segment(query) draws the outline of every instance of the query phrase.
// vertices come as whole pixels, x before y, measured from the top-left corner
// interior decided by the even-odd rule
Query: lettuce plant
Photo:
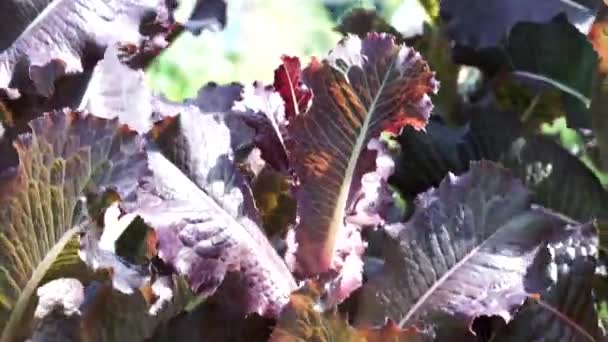
[[[147,88],[142,70],[181,32],[221,29],[227,20],[225,1],[196,1],[190,19],[182,23],[173,18],[178,2],[154,0],[54,0],[28,1],[6,0],[0,7],[6,28],[0,38],[0,341],[242,341],[349,341],[510,340],[593,341],[605,339],[606,273],[605,236],[608,194],[598,178],[606,166],[605,83],[597,31],[605,19],[606,6],[598,1],[541,1],[534,5],[511,1],[440,1],[438,19],[419,36],[405,37],[371,10],[353,9],[338,26],[344,37],[325,57],[314,58],[305,67],[297,56],[283,56],[275,71],[273,84],[207,84],[185,102],[172,102]],[[579,153],[570,151],[542,132],[539,123],[563,115],[585,142]]]

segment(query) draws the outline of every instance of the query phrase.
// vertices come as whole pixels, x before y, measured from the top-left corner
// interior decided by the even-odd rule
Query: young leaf
[[[400,325],[433,326],[438,339],[470,336],[469,328],[474,319],[481,315],[500,316],[508,322],[530,294],[540,293],[557,283],[552,271],[554,266],[550,249],[561,244],[568,247],[581,244],[597,250],[597,237],[583,228],[569,226],[570,221],[545,209],[531,206],[529,192],[508,171],[491,162],[473,162],[469,172],[459,177],[449,174],[436,189],[431,189],[417,198],[415,213],[406,223],[386,226],[387,236],[382,246],[384,262],[381,270],[370,277],[356,297],[352,316],[356,323],[379,323],[386,316],[400,322]]]
[[[296,232],[296,239],[299,246],[296,256],[302,274],[314,274],[326,271],[330,265],[338,231],[343,224],[343,218],[349,203],[351,186],[358,181],[355,176],[363,172],[357,168],[359,159],[371,138],[377,137],[383,128],[393,125],[410,125],[420,130],[425,127],[432,106],[428,95],[436,91],[438,86],[428,66],[414,50],[402,45],[396,45],[393,38],[389,35],[372,33],[362,40],[353,35],[341,41],[323,62],[313,61],[303,72],[304,83],[311,88],[315,96],[312,106],[308,112],[295,117],[288,127],[289,134],[292,139],[291,156],[292,164],[302,184],[297,190],[299,223]]]
[[[355,328],[349,325],[348,321],[342,317],[333,309],[326,312],[319,312],[316,306],[322,291],[317,283],[309,283],[291,295],[289,304],[283,309],[269,341],[274,342],[309,341],[379,342],[384,341],[402,342],[411,341],[423,341],[428,339],[414,328],[401,330],[391,320],[379,328]]]
[[[53,112],[31,122],[32,133],[19,136],[14,145],[18,158],[18,163],[6,163],[11,154],[3,154],[0,172],[0,272],[0,328],[2,332],[2,341],[11,340],[30,320],[29,313],[26,309],[36,288],[64,247],[80,229],[78,225],[83,218],[76,209],[81,195],[91,192],[96,193],[110,187],[126,198],[135,190],[138,179],[147,174],[142,141],[127,129],[121,129],[116,121],[103,120],[90,116],[83,118],[80,114],[72,112]]]
[[[303,85],[300,80],[301,74],[301,66],[298,58],[285,55],[281,57],[283,63],[274,71],[274,87],[284,100],[286,119],[288,120],[300,113],[305,112],[309,105],[313,95],[310,89]]]
[[[582,32],[586,34],[589,30],[602,1],[598,0],[548,0],[536,1],[532,4],[524,0],[497,0],[493,1],[473,0],[442,0],[440,4],[440,16],[445,22],[445,28],[447,35],[459,45],[475,48],[495,47],[500,45],[503,40],[515,25],[519,22],[528,22],[541,23],[546,22],[562,12],[566,13],[568,20],[572,23]]]

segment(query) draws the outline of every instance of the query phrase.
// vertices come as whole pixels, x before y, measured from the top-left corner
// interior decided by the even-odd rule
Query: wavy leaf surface
[[[313,274],[327,271],[330,265],[338,231],[343,224],[344,214],[349,204],[351,187],[357,179],[356,175],[369,171],[358,168],[358,163],[370,139],[378,136],[382,129],[392,125],[410,125],[417,129],[425,127],[432,105],[428,96],[437,90],[437,85],[428,66],[417,52],[403,45],[396,45],[392,36],[373,33],[363,40],[352,35],[339,43],[324,62],[313,61],[303,72],[303,81],[312,90],[315,97],[310,110],[295,117],[287,128],[293,144],[290,149],[291,163],[300,179],[302,185],[297,189],[299,222],[296,233],[298,267],[303,274]]]
[[[166,20],[169,13],[164,2],[159,0],[118,0],[106,1],[96,0],[92,1],[70,0],[30,0],[26,1],[4,1],[0,8],[2,19],[8,29],[2,31],[0,38],[0,88],[19,87],[30,84],[30,78],[37,93],[48,97],[54,92],[54,81],[64,75],[84,72],[86,64],[93,63],[101,57],[104,49],[108,46],[119,42],[139,46],[146,38],[140,35],[139,26],[150,13],[155,13]]]
[[[534,296],[522,307],[513,320],[504,329],[496,332],[496,341],[510,341],[533,340],[541,338],[554,341],[597,341],[604,340],[598,324],[598,314],[595,307],[596,294],[593,293],[593,283],[596,264],[598,239],[596,225],[591,222],[583,225],[571,225],[566,232],[570,237],[562,241],[548,244],[543,252],[550,258],[550,271],[555,282],[551,287],[542,293]]]
[[[597,236],[580,227],[570,227],[572,221],[539,207],[531,205],[529,191],[505,169],[491,162],[473,162],[468,173],[458,177],[449,174],[436,189],[431,189],[417,198],[415,213],[406,223],[386,226],[387,235],[382,245],[383,264],[377,272],[370,276],[355,299],[352,316],[357,323],[379,323],[387,316],[407,326],[414,324],[421,329],[433,327],[438,340],[450,337],[470,338],[470,326],[475,318],[481,315],[503,317],[508,323],[529,295],[543,292],[561,283],[554,273],[555,267],[550,250],[551,246],[588,245],[597,251]],[[595,253],[589,258],[594,263]]]
[[[156,228],[159,241],[159,256],[163,261],[188,278],[191,287],[197,293],[205,295],[213,294],[228,272],[240,272],[244,296],[243,311],[248,312],[257,312],[262,315],[276,315],[295,286],[293,279],[286,266],[272,247],[260,228],[261,218],[255,206],[250,188],[234,164],[233,133],[228,127],[221,113],[211,112],[205,113],[193,106],[184,106],[177,116],[168,118],[158,123],[152,135],[160,151],[149,150],[149,161],[155,177],[151,184],[160,184],[161,192],[155,192],[151,198],[143,201],[132,210],[139,215],[151,226]]]
[[[18,163],[6,163],[10,155],[2,155],[3,166],[0,170],[0,275],[0,325],[3,341],[15,338],[19,329],[26,327],[30,319],[29,304],[34,291],[63,248],[78,231],[82,216],[77,208],[81,205],[80,196],[89,192],[97,192],[110,187],[126,198],[136,190],[137,182],[147,171],[142,141],[127,129],[121,129],[117,122],[99,119],[91,116],[85,118],[74,112],[54,112],[31,122],[32,133],[19,136],[14,145],[18,157]]]

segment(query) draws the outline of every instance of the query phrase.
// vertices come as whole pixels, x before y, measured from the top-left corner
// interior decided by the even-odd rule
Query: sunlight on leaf
[[[437,90],[438,85],[426,63],[416,51],[405,46],[397,46],[390,35],[372,33],[362,40],[355,36],[350,36],[341,42],[329,55],[328,59],[321,62],[315,60],[303,71],[304,83],[312,89],[314,96],[313,105],[309,111],[296,117],[287,128],[293,141],[290,158],[301,183],[296,194],[299,202],[298,213],[300,221],[296,230],[296,240],[299,245],[297,253],[298,264],[303,274],[314,274],[328,270],[336,240],[346,210],[351,200],[350,190],[357,174],[363,171],[356,167],[370,139],[378,136],[383,129],[410,125],[420,130],[426,125],[432,106],[429,95]]]

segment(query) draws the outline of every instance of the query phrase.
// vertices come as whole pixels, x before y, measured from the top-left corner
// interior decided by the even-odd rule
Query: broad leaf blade
[[[371,138],[377,137],[382,129],[392,126],[410,125],[421,130],[426,124],[432,105],[428,96],[437,90],[437,85],[429,68],[417,52],[405,46],[397,46],[390,35],[372,33],[362,40],[352,35],[342,41],[324,62],[313,61],[303,72],[304,82],[313,91],[314,101],[309,111],[298,116],[288,125],[289,134],[293,141],[290,158],[301,182],[297,195],[299,199],[298,211],[300,222],[296,231],[296,239],[299,246],[297,253],[299,266],[303,274],[312,274],[326,271],[329,267],[338,229],[343,223],[344,212],[348,206],[350,189],[358,174],[367,171],[357,169],[359,159]]]
[[[111,187],[125,198],[135,190],[138,178],[147,173],[141,140],[126,129],[121,129],[116,121],[107,121],[90,116],[83,119],[80,114],[54,112],[31,122],[32,133],[20,136],[14,144],[19,156],[19,165],[6,165],[1,171],[0,195],[0,237],[2,244],[0,255],[2,275],[0,282],[2,305],[0,309],[2,336],[3,340],[10,340],[17,327],[28,324],[27,308],[34,290],[64,246],[79,229],[75,228],[81,218],[75,210],[81,195],[90,191],[95,192]]]
[[[549,242],[557,244],[576,237],[577,230],[569,231],[564,227],[570,222],[543,209],[531,207],[529,193],[508,171],[490,162],[472,163],[470,172],[458,177],[449,174],[436,189],[432,189],[418,197],[416,211],[408,222],[385,227],[394,240],[387,238],[383,245],[384,265],[378,273],[371,276],[355,299],[357,304],[352,317],[357,322],[377,322],[385,316],[400,321],[400,325],[434,326],[439,339],[458,336],[467,336],[473,319],[481,315],[498,315],[509,321],[529,294],[542,292],[555,282],[550,273],[552,259],[546,260],[545,244]]]

